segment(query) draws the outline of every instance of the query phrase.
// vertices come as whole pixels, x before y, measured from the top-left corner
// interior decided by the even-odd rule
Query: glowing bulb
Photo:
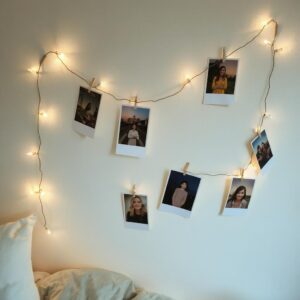
[[[38,154],[36,151],[31,151],[33,152],[27,152],[26,155],[29,156],[34,156]]]
[[[40,111],[39,114],[42,118],[43,117],[47,118],[48,116],[47,112],[43,111]]]
[[[62,52],[61,52],[57,54],[58,58],[61,60],[63,60],[65,58],[65,54]]]
[[[266,20],[262,22],[262,25],[265,26],[269,25],[271,23],[276,21],[273,19],[268,19],[270,20]]]
[[[39,69],[39,67],[37,66],[33,66],[29,68],[28,67],[27,71],[33,74],[37,74]]]
[[[48,235],[51,235],[52,233],[52,231],[51,230],[47,228],[46,230]]]
[[[39,187],[33,187],[31,193],[32,194],[38,195],[39,193],[40,196],[44,196],[45,194],[45,193],[42,189],[41,187],[39,190]]]
[[[261,130],[261,128],[260,127],[256,127],[254,130],[254,131],[256,134],[260,134]]]
[[[189,76],[186,76],[185,83],[184,84],[186,85],[191,83],[191,80]]]
[[[268,40],[264,40],[264,44],[267,45],[271,45],[272,43]]]

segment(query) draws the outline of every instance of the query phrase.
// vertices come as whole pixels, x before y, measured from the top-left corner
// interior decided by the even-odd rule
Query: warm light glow
[[[184,84],[191,84],[191,79],[189,78],[192,78],[188,75],[185,76],[185,80]]]
[[[264,40],[264,44],[267,45],[271,45],[272,43],[268,40]]]
[[[261,130],[261,127],[256,127],[254,130],[254,131],[256,134],[260,134]]]
[[[31,192],[32,196],[34,194],[38,195],[36,194],[40,194],[40,196],[44,196],[45,194],[45,192],[41,189],[43,188],[39,189],[39,187],[33,187]]]
[[[30,151],[32,152],[27,152],[26,155],[29,156],[33,156],[37,155],[37,152],[35,151]]]
[[[58,56],[60,60],[63,60],[65,58],[65,54],[63,52],[60,52],[59,54],[58,52]]]
[[[49,229],[46,229],[48,235],[51,235],[52,233],[53,232]]]
[[[39,115],[42,117],[43,117],[47,118],[48,116],[47,112],[43,111],[40,111]]]
[[[266,20],[262,22],[263,27],[264,26],[268,25],[272,22],[275,22],[274,19],[268,19],[270,20]]]
[[[27,71],[31,73],[36,75],[38,73],[39,67],[37,66],[33,66],[27,69]]]

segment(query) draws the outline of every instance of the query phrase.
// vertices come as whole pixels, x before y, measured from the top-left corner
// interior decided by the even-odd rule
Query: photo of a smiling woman
[[[248,206],[248,202],[245,200],[246,196],[246,187],[244,186],[239,186],[235,191],[231,197],[229,199],[226,205],[226,208],[247,208]]]
[[[128,200],[128,196],[130,196],[129,202],[129,206],[126,215],[126,221],[129,222],[137,223],[148,224],[148,217],[146,204],[142,201],[142,196],[134,195],[135,196],[129,195],[124,195],[124,196],[126,202],[126,197]]]
[[[247,211],[248,210],[253,191],[255,181],[254,179],[246,178],[233,178],[232,180],[230,189],[226,204],[223,211],[223,214],[228,215],[233,215],[240,214]]]

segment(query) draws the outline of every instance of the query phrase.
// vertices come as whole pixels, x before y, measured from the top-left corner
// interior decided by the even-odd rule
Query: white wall
[[[266,300],[299,299],[300,257],[298,170],[300,149],[298,128],[299,100],[299,42],[300,8],[298,0],[248,1],[171,0],[159,1],[74,0],[68,1],[9,0],[1,2],[0,19],[1,48],[0,91],[1,106],[0,117],[1,154],[0,159],[1,175],[0,179],[1,201],[0,218],[2,222],[34,212],[40,216],[39,203],[27,192],[38,179],[37,162],[23,155],[37,143],[35,116],[37,101],[35,78],[25,70],[35,64],[47,50],[64,51],[71,66],[88,77],[107,78],[113,91],[123,96],[138,94],[141,98],[157,97],[171,91],[183,80],[186,73],[194,74],[206,65],[208,57],[216,57],[219,48],[225,45],[228,50],[235,48],[254,34],[264,19],[274,17],[281,25],[277,44],[286,48],[278,57],[269,102],[273,118],[265,124],[275,156],[267,173],[258,176],[250,209],[245,217],[223,217],[219,215],[226,186],[226,178],[203,178],[190,220],[157,211],[166,173],[170,169],[180,169],[186,161],[191,162],[191,170],[232,172],[247,163],[249,155],[247,145],[259,116],[259,109],[270,64],[270,55],[262,40],[271,36],[271,30],[267,30],[259,40],[236,55],[240,60],[237,96],[237,103],[228,108],[201,105],[205,77],[199,78],[178,97],[153,105],[147,157],[142,159],[129,158],[113,155],[119,104],[107,96],[103,97],[95,139],[82,138],[70,129],[80,83],[50,57],[47,61],[41,84],[44,107],[51,113],[48,121],[42,123],[43,148],[42,153],[45,175],[45,208],[53,235],[48,237],[39,224],[34,232],[33,259],[35,269],[55,271],[62,268],[90,266],[107,268],[129,275],[141,286],[179,299]],[[134,182],[139,192],[148,194],[151,228],[148,232],[124,229],[120,193],[127,192]]]

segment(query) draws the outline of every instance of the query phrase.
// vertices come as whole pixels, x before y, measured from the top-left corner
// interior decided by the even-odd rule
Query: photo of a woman
[[[126,221],[129,222],[145,224],[148,224],[148,217],[146,205],[143,201],[141,196],[135,195],[134,196],[126,194],[127,195],[124,195],[125,202],[129,200],[129,206],[126,215]]]
[[[224,65],[221,65],[218,70],[218,74],[215,76],[214,76],[212,84],[212,93],[217,94],[223,94],[226,92],[228,85],[227,81],[226,68]]]
[[[238,65],[238,59],[224,59],[226,60],[218,59],[209,59],[208,72],[207,76],[206,89],[203,100],[204,104],[221,105],[228,105],[232,104],[235,100],[235,91],[237,75]]]
[[[226,205],[227,208],[247,208],[248,206],[248,202],[245,200],[247,191],[245,186],[239,186],[235,191],[228,201]]]
[[[193,208],[194,203],[201,180],[201,178],[173,170],[170,170],[160,206],[160,210],[169,212],[185,217],[189,217]]]
[[[128,145],[136,146],[138,141],[139,141],[139,133],[138,133],[136,124],[133,124],[131,128],[128,133]]]
[[[179,186],[179,187],[176,188],[172,196],[172,205],[178,207],[183,207],[186,202],[188,194],[188,182],[186,181],[182,181]]]
[[[233,178],[231,184],[230,190],[228,195],[226,204],[223,211],[223,215],[239,215],[243,214],[247,212],[249,208],[249,204],[251,199],[255,181],[254,179],[244,178]]]

